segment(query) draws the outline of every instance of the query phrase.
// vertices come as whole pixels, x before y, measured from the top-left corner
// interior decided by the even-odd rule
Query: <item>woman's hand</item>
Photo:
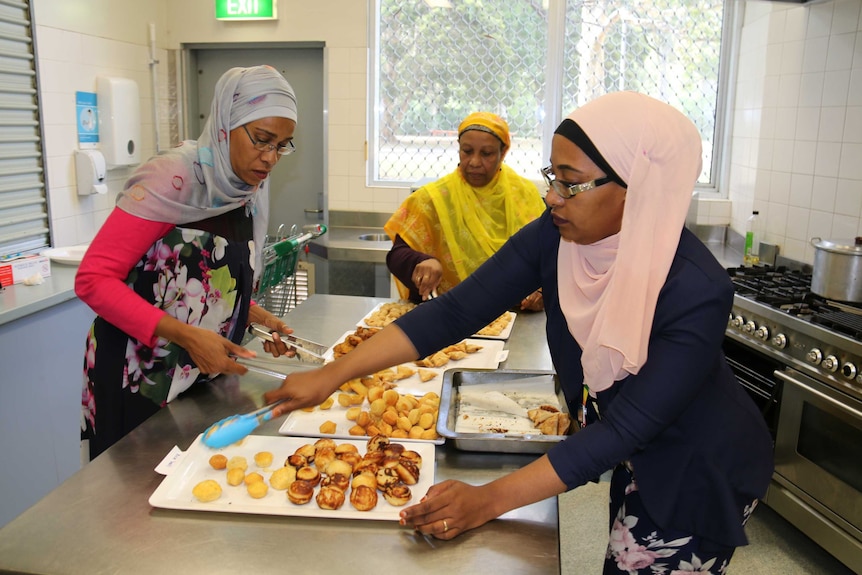
[[[456,480],[448,480],[431,487],[419,503],[400,511],[400,524],[413,527],[417,531],[441,539],[451,539],[469,530],[480,526],[497,517],[491,491],[488,486],[473,486]]]
[[[540,288],[528,296],[521,302],[520,307],[521,310],[532,311],[542,311],[544,308],[543,296],[541,288]]]
[[[289,334],[294,331],[289,328],[285,322],[270,312],[264,309],[259,305],[252,305],[249,311],[249,323],[256,323],[265,326],[272,333],[276,342],[263,341],[263,349],[274,357],[278,357],[284,355],[288,357],[292,357],[296,355],[295,349],[291,348],[281,340],[279,334]]]
[[[342,383],[326,376],[328,371],[325,367],[313,370],[299,371],[287,375],[279,388],[264,393],[264,399],[267,404],[283,399],[287,400],[274,409],[272,413],[273,418],[301,408],[316,406],[324,402],[335,389]]]
[[[442,265],[437,259],[431,258],[423,261],[416,265],[413,272],[412,278],[423,301],[428,299],[432,291],[437,288],[442,278]]]

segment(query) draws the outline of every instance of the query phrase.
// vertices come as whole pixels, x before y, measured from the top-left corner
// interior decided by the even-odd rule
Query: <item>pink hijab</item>
[[[647,351],[658,294],[665,282],[676,251],[696,180],[701,172],[702,154],[701,138],[694,124],[675,108],[648,96],[632,92],[616,92],[598,98],[573,112],[567,117],[582,129],[602,157],[592,158],[597,165],[609,165],[628,186],[620,233],[590,245],[580,245],[566,241],[561,241],[558,258],[558,283],[561,307],[571,333],[583,350],[582,361],[585,382],[592,396],[631,374],[637,374],[647,360]]]

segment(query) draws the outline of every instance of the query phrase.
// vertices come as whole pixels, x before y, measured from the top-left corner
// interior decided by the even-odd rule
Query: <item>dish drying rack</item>
[[[263,269],[253,298],[257,304],[278,317],[284,316],[286,312],[294,308],[301,302],[297,289],[297,276],[296,271],[300,253],[307,250],[307,243],[327,232],[327,227],[321,223],[303,226],[301,230],[295,225],[291,226],[288,236],[283,235],[284,223],[279,227],[274,240],[267,236],[262,253],[262,261]]]

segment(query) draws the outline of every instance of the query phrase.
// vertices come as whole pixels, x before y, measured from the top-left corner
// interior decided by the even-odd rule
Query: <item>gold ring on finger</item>
[[[445,519],[443,520],[444,532],[447,532],[449,529],[448,525],[446,520]]]

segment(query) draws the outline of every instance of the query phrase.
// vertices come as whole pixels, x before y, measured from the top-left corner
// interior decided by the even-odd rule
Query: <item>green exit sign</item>
[[[276,8],[276,4],[277,0],[216,0],[216,18],[219,20],[270,20],[277,19]]]

